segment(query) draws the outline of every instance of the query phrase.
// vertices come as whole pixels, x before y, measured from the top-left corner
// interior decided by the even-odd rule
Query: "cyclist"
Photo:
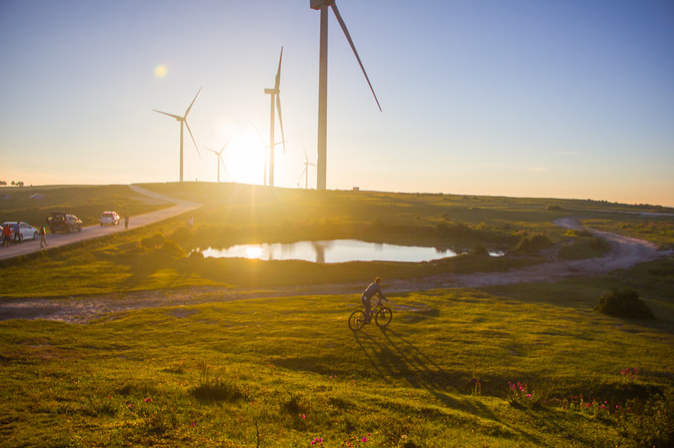
[[[387,300],[383,294],[380,285],[382,281],[381,277],[376,277],[374,281],[370,284],[362,294],[361,301],[365,308],[365,323],[369,324],[371,316],[371,300],[375,295],[379,295],[382,299]]]

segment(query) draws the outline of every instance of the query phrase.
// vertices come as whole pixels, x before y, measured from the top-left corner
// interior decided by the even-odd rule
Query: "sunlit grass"
[[[394,320],[388,331],[369,326],[354,335],[345,320],[358,303],[357,296],[318,296],[260,299],[132,312],[82,326],[50,322],[11,321],[0,323],[0,348],[5,381],[0,389],[5,415],[4,437],[11,445],[32,444],[235,446],[256,446],[258,430],[262,447],[308,446],[319,437],[325,446],[345,446],[366,438],[372,446],[583,446],[632,446],[619,417],[595,407],[594,414],[580,409],[577,396],[618,407],[639,396],[643,400],[672,383],[666,374],[674,369],[674,341],[671,318],[659,322],[669,330],[606,317],[581,304],[562,306],[514,286],[511,293],[495,294],[466,290],[416,292],[393,297]],[[539,404],[534,407],[513,404],[509,383],[523,382]],[[638,376],[627,378],[622,372],[627,368],[638,368]],[[516,298],[520,292],[533,299],[525,302]]]

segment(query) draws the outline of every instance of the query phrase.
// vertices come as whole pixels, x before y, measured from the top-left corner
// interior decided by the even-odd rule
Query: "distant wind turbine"
[[[270,150],[273,154],[273,150],[270,145],[267,144],[255,125],[251,123],[262,143],[265,151],[264,168],[264,186],[267,186],[267,174],[268,158],[268,154]],[[281,144],[283,142],[276,142],[273,146]]]
[[[310,163],[307,155],[306,150],[304,151],[305,157],[304,170],[300,176],[300,180],[302,176],[305,176],[305,189],[308,189],[308,167],[311,166],[316,166],[316,164]]]
[[[372,92],[375,100],[380,111],[382,110],[378,100],[346,26],[336,6],[335,0],[310,0],[310,7],[315,10],[320,10],[320,42],[319,77],[319,109],[318,130],[317,189],[322,190],[326,190],[327,154],[327,94],[328,40],[328,7],[331,7],[335,16],[351,47]]]
[[[197,145],[186,119],[197,97],[200,92],[201,88],[200,88],[189,107],[187,109],[184,116],[180,116],[156,110],[152,111],[169,116],[174,118],[180,122],[180,172],[179,174],[180,182],[183,182],[183,161],[184,157],[183,146],[183,140],[184,126],[186,126],[195,146],[200,158],[200,153]]]
[[[270,142],[275,142],[274,136],[275,126],[274,122],[275,114],[275,109],[278,113],[279,122],[282,136],[282,141],[284,152],[285,154],[285,146],[280,97],[280,81],[281,67],[283,51],[283,47],[282,46],[280,55],[278,68],[275,80],[275,84],[274,88],[268,88],[264,89],[265,94],[270,94],[271,102],[270,125]],[[274,185],[274,149],[270,147],[269,158],[269,184],[272,188]]]
[[[217,182],[220,183],[220,165],[222,164],[223,168],[226,172],[226,168],[223,160],[222,155],[229,142],[229,140],[221,149],[220,151],[216,151],[210,148],[206,147],[204,148],[216,154],[218,160],[217,165],[218,166],[217,173]]]

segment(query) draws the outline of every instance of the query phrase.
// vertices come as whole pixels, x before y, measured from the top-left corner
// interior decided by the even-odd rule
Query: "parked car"
[[[116,212],[112,211],[104,211],[100,219],[100,224],[101,226],[106,225],[110,225],[114,226],[119,224],[120,218],[118,214]]]
[[[37,229],[30,225],[24,222],[20,222],[19,227],[20,225],[20,232],[22,240],[31,239],[35,240],[39,239],[39,233]],[[14,233],[17,224],[16,220],[12,222],[6,222],[2,223],[2,227],[8,224]]]
[[[75,230],[81,231],[83,226],[82,221],[74,215],[61,212],[52,212],[50,218],[49,216],[48,221],[51,233],[55,233],[59,231],[65,231],[69,233]]]

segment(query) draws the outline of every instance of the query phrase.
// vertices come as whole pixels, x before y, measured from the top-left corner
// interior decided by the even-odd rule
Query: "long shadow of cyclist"
[[[462,379],[460,374],[447,372],[427,355],[397,332],[388,328],[379,329],[386,340],[382,343],[373,336],[364,331],[354,331],[354,338],[373,367],[379,375],[389,377],[393,379],[405,379],[412,387],[425,389],[448,407],[461,410],[500,422],[499,418],[487,407],[478,401],[467,398],[461,399],[461,394],[453,385]],[[521,433],[516,427],[511,429]],[[531,438],[529,434],[524,435]]]

